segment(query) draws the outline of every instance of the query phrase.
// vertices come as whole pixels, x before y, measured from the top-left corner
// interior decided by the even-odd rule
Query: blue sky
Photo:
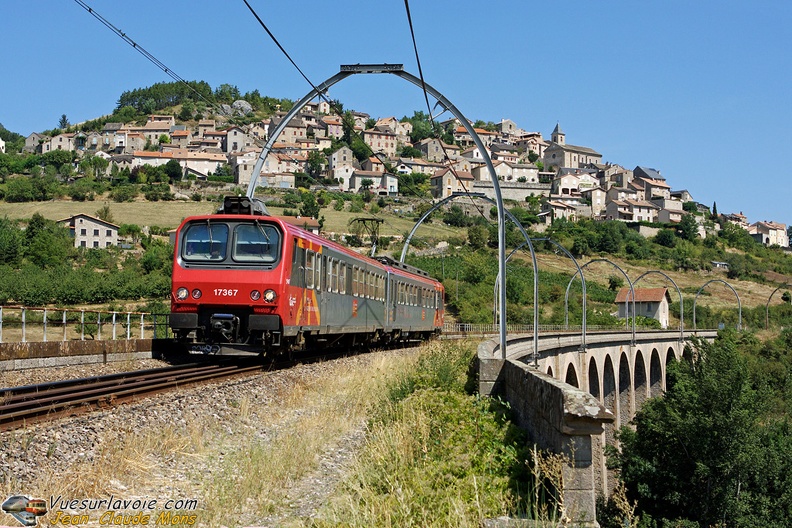
[[[695,199],[724,212],[745,212],[750,221],[771,220],[792,224],[785,155],[792,144],[792,28],[792,2],[776,0],[627,1],[503,2],[416,0],[410,3],[425,80],[448,98],[469,118],[497,122],[507,117],[526,130],[541,131],[546,138],[559,122],[569,143],[591,147],[603,154],[603,160],[632,168],[639,164],[660,170],[674,189],[688,189]],[[0,45],[5,59],[4,78],[0,83],[0,124],[23,135],[55,127],[63,113],[74,123],[112,112],[121,92],[172,80],[71,0],[4,0],[0,5]],[[184,79],[234,84],[243,92],[258,89],[263,95],[299,99],[311,89],[259,26],[242,1],[172,0],[165,2],[85,1]],[[418,73],[402,0],[358,0],[271,2],[248,0],[293,58],[315,84],[327,79],[346,63],[403,63],[408,72]],[[354,76],[334,86],[329,95],[351,108],[377,117],[409,115],[426,107],[420,90],[393,76]]]

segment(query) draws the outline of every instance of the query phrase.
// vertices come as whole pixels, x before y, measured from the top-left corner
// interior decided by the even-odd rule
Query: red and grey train
[[[374,259],[363,256],[343,246],[269,215],[258,200],[244,197],[226,197],[217,214],[187,217],[178,228],[175,243],[169,324],[177,340],[194,353],[218,354],[253,353],[270,355],[294,350],[339,345],[377,345],[406,340],[425,339],[442,331],[444,290],[442,284],[423,271],[388,258]]]

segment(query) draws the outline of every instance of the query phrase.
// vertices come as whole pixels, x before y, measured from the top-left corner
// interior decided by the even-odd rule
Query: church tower
[[[559,145],[565,145],[565,136],[564,132],[560,128],[560,126],[557,122],[557,124],[553,131],[551,135],[551,141]]]

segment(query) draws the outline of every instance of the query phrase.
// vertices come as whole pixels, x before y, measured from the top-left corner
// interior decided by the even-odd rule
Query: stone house
[[[460,152],[460,147],[457,145],[449,145],[436,138],[426,138],[414,144],[414,147],[421,151],[422,155],[427,161],[434,162],[440,162],[444,161],[446,153],[449,157],[458,156]]]
[[[551,200],[547,200],[542,203],[541,213],[543,213],[547,223],[551,223],[557,219],[564,218],[573,221],[575,221],[577,208],[573,205],[561,201]]]
[[[224,152],[227,153],[242,151],[253,146],[253,142],[242,128],[238,126],[233,126],[225,130],[225,135]]]
[[[58,223],[62,224],[69,228],[70,235],[74,240],[74,247],[97,248],[104,248],[118,245],[118,232],[119,226],[92,216],[85,214],[78,214],[65,219],[59,220]]]
[[[475,145],[472,137],[468,132],[466,128],[462,126],[458,126],[453,133],[455,143],[465,148]],[[487,146],[496,141],[498,134],[481,128],[474,128],[474,132],[478,135],[482,143]]]
[[[252,177],[252,173],[260,154],[260,151],[251,150],[229,154],[228,159],[234,173],[235,179],[235,183],[242,185],[248,185],[250,182]]]
[[[649,202],[641,200],[626,199],[624,200],[611,200],[606,203],[606,220],[618,220],[628,222],[637,222],[641,221],[656,222],[659,207]]]
[[[326,126],[326,136],[334,138],[339,139],[343,137],[343,127],[342,122],[340,118],[336,116],[324,116],[322,119]]]
[[[371,149],[375,153],[383,153],[387,158],[395,157],[397,148],[397,136],[387,128],[371,128],[373,129],[364,130],[361,135],[363,140]]]
[[[186,130],[175,130],[171,135],[171,144],[177,148],[186,149],[190,143],[192,139],[192,135],[190,131]]]
[[[602,155],[589,147],[579,146],[568,144],[566,142],[564,133],[557,124],[551,135],[551,141],[549,146],[545,150],[542,158],[545,170],[556,170],[561,167],[582,168],[589,164],[602,164]]]
[[[591,205],[591,215],[596,218],[600,216],[605,211],[607,199],[607,193],[599,186],[587,188],[580,191],[582,198]]]
[[[349,147],[343,146],[331,154],[328,158],[328,168],[331,170],[344,166],[352,166],[356,160],[353,152]]]
[[[471,191],[473,186],[474,177],[470,172],[460,171],[456,171],[456,175],[449,168],[436,171],[431,178],[431,186],[433,197],[443,199],[457,192]]]
[[[771,221],[758,221],[749,227],[748,232],[759,242],[767,246],[789,247],[789,241],[787,231],[787,225]]]
[[[511,170],[511,181],[521,181],[522,178],[527,183],[539,183],[539,172],[537,167],[532,164],[514,163],[506,162],[506,164]]]
[[[643,185],[645,199],[651,199],[657,197],[659,198],[670,199],[670,186],[663,180],[650,179],[645,177],[636,177],[631,183],[638,185]]]
[[[203,119],[199,120],[197,128],[197,137],[203,137],[206,132],[213,131],[215,130],[216,124],[213,119]]]
[[[42,153],[42,145],[44,142],[49,140],[49,137],[35,132],[26,137],[24,148],[23,146],[23,153]]]
[[[396,174],[404,174],[417,173],[429,175],[433,174],[437,170],[442,169],[444,166],[438,163],[432,163],[420,158],[400,158],[397,165],[395,167]]]
[[[263,186],[282,189],[291,189],[295,188],[295,174],[288,172],[283,173],[262,173],[258,181],[258,186]]]
[[[386,171],[385,165],[382,160],[375,156],[371,156],[361,162],[361,166],[362,170],[370,172],[383,173]]]
[[[657,320],[663,329],[668,328],[669,322],[669,312],[670,296],[667,288],[634,288],[635,296],[635,314]],[[618,307],[618,318],[624,318],[633,316],[632,307],[633,305],[629,287],[623,287],[618,291],[615,301]]]
[[[372,183],[369,190],[375,193],[387,195],[389,186],[392,186],[394,190],[394,195],[398,190],[397,178],[396,175],[390,175],[384,172],[363,170],[355,170],[344,186],[346,191],[357,192],[362,188],[363,180],[370,180]]]
[[[506,162],[494,160],[492,162],[497,178],[501,181],[511,181],[513,178],[513,173],[511,167]],[[479,164],[470,168],[470,171],[473,175],[476,181],[492,181],[491,175],[486,164]]]
[[[42,144],[42,153],[58,150],[73,151],[75,150],[74,143],[74,133],[63,133],[51,138]]]
[[[542,134],[539,132],[526,132],[513,141],[513,145],[523,149],[527,152],[532,151],[538,155],[540,160],[544,157],[545,150],[550,144],[542,138]]]
[[[299,139],[307,137],[307,127],[301,119],[297,118],[292,118],[281,132],[277,139],[277,141],[285,143],[296,143]],[[284,117],[273,117],[270,121],[267,131],[268,138],[271,138],[275,130],[280,124]]]
[[[677,223],[681,221],[685,212],[683,208],[683,202],[673,199],[665,198],[661,196],[654,196],[649,201],[654,204],[657,205],[660,209],[658,213],[658,221],[665,223]]]

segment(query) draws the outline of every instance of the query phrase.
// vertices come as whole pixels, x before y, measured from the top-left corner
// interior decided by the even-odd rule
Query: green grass
[[[554,518],[557,502],[546,502],[548,494],[542,483],[550,477],[546,472],[548,456],[529,453],[525,435],[507,420],[505,410],[498,402],[480,398],[469,392],[470,382],[474,380],[470,367],[475,355],[475,342],[444,342],[426,345],[413,365],[393,377],[369,423],[367,441],[344,483],[313,522],[313,527],[350,526],[420,527],[437,526],[478,527],[485,520],[506,515],[524,517],[533,512],[536,518],[550,522]],[[534,472],[534,456],[543,469],[541,474]]]

